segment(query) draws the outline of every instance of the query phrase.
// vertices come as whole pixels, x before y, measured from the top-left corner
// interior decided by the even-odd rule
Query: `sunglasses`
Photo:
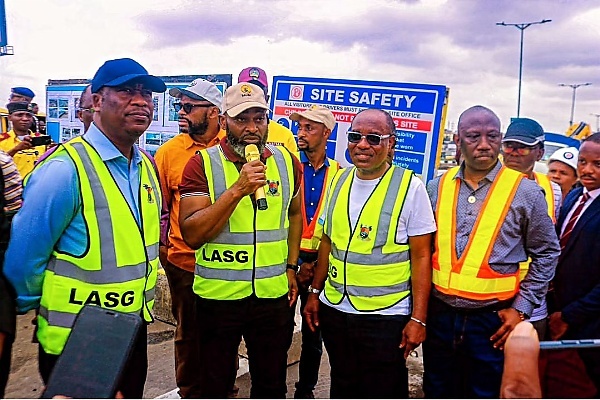
[[[509,145],[503,143],[502,147],[502,151],[506,154],[511,154],[515,153],[517,155],[522,156],[526,156],[530,154],[535,148],[529,147],[513,147]]]
[[[364,135],[358,132],[348,131],[347,134],[347,138],[349,143],[359,143],[364,137],[368,144],[375,146],[380,144],[382,140],[391,137],[391,135],[386,135],[368,134]]]
[[[215,105],[209,103],[207,104],[198,104],[184,103],[176,102],[178,103],[173,103],[174,111],[179,112],[182,108],[186,114],[190,114],[192,112],[193,108],[198,107],[205,108],[214,106]]]

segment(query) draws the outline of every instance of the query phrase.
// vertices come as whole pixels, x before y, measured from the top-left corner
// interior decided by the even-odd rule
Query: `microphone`
[[[262,186],[255,190],[255,197],[258,210],[267,210],[268,206],[265,196],[264,188]],[[245,147],[245,157],[247,162],[249,162],[260,159],[260,154],[256,145],[250,144]]]

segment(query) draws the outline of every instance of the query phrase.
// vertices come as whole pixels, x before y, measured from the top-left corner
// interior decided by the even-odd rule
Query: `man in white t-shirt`
[[[395,146],[395,125],[391,116],[383,110],[371,109],[357,113],[348,132],[348,150],[355,167],[338,171],[329,189],[325,210],[319,222],[325,227],[318,255],[318,261],[304,314],[311,329],[320,326],[331,368],[331,398],[408,398],[408,376],[405,359],[425,338],[427,303],[431,285],[431,245],[436,226],[424,184],[409,170],[392,166],[387,161],[388,152]]]

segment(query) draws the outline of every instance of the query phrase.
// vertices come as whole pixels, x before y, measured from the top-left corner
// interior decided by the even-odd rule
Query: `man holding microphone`
[[[292,321],[289,307],[294,307],[297,296],[296,271],[302,227],[300,196],[301,168],[298,160],[284,148],[266,145],[268,130],[267,105],[261,87],[248,83],[241,83],[226,89],[222,105],[221,126],[226,132],[226,139],[217,146],[203,150],[189,161],[184,170],[181,184],[180,223],[183,239],[196,253],[195,277],[193,288],[198,297],[196,305],[198,317],[203,322],[200,333],[201,397],[222,398],[227,397],[228,378],[233,372],[238,346],[243,336],[247,345],[252,381],[251,397],[284,398],[286,393],[286,361],[292,333]],[[263,189],[268,183],[268,190],[261,200]]]

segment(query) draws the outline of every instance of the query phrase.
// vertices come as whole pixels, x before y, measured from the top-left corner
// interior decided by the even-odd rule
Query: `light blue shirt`
[[[74,163],[67,154],[63,153],[45,162],[33,171],[23,193],[23,206],[13,219],[11,231],[11,237],[5,257],[4,274],[13,286],[17,295],[16,303],[20,313],[39,307],[45,268],[54,249],[77,256],[82,255],[88,246],[87,233],[81,207],[82,205],[77,174]],[[131,163],[93,123],[83,137],[98,153],[105,163],[132,211],[139,226],[140,222],[139,202],[140,168],[142,157],[139,150],[135,145]]]

